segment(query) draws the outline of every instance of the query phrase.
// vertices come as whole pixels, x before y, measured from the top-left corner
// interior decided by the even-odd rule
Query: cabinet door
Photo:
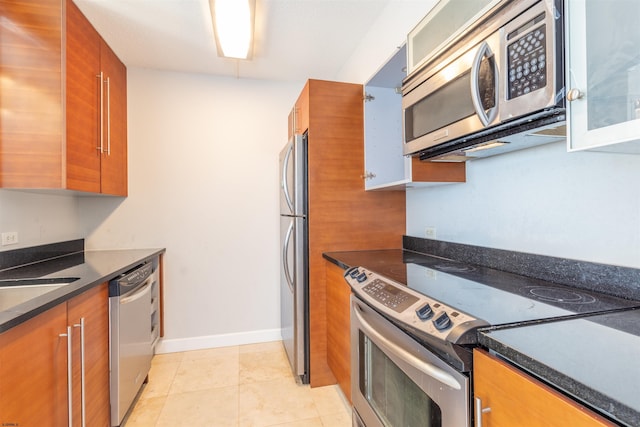
[[[2,164],[0,168],[0,186],[7,188],[61,188],[63,166],[60,151],[63,140],[62,107],[63,107],[60,63],[61,53],[61,30],[62,12],[59,0],[0,1],[0,158]]]
[[[351,291],[349,286],[343,278],[344,270],[327,260],[326,265],[327,307],[327,361],[345,396],[351,402],[351,381],[350,320],[350,299]]]
[[[100,46],[101,38],[93,27],[71,0],[67,0],[66,67],[66,87],[67,165],[67,188],[71,190],[100,193],[100,162],[101,158],[100,119]]]
[[[402,97],[398,90],[406,76],[406,45],[398,50],[366,84],[364,99],[365,168],[363,176],[366,190],[403,190],[409,186],[424,186],[452,182],[466,182],[466,165],[462,163],[432,162],[422,162],[416,157],[407,157],[403,156]]]
[[[476,405],[480,403],[482,408],[488,411],[480,415],[481,423],[476,419],[476,425],[481,425],[485,427],[503,427],[524,426],[528,427],[609,426],[613,425],[597,415],[587,410],[565,396],[500,360],[482,351],[474,350],[474,390]]]
[[[68,324],[73,327],[73,415],[74,425],[81,425],[83,404],[84,405],[86,426],[110,426],[109,375],[109,324],[108,301],[108,290],[106,282],[74,298],[68,302]],[[84,376],[84,398],[82,391],[83,374]]]
[[[566,5],[568,20],[568,89],[575,89],[568,97],[569,120],[569,150],[594,149],[640,153],[640,143],[629,143],[640,138],[640,58],[637,47],[640,43],[640,28],[637,23],[640,12],[640,2],[630,1],[616,3],[614,8],[606,1],[569,0]]]
[[[103,81],[104,90],[103,109],[103,134],[104,148],[101,163],[101,192],[105,194],[127,196],[127,90],[126,67],[103,40],[100,51],[101,63],[101,68],[104,74]]]
[[[61,304],[7,331],[0,335],[0,425],[33,426],[64,426],[68,424],[67,387],[67,338],[59,335],[67,333],[67,313],[66,304]]]

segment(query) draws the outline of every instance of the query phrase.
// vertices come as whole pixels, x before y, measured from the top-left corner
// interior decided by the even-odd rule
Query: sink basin
[[[0,288],[8,288],[6,287],[15,288],[22,287],[45,286],[60,286],[69,284],[80,279],[77,277],[67,277],[65,278],[44,278],[22,279],[12,279],[0,280]]]

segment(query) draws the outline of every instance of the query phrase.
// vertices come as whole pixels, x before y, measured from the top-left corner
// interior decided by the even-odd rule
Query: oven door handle
[[[363,317],[361,313],[361,309],[357,302],[353,302],[353,312],[365,333],[375,338],[383,344],[395,355],[430,377],[456,390],[460,390],[462,387],[458,381],[452,376],[443,370],[427,362],[422,360],[391,341],[385,337],[369,324]]]

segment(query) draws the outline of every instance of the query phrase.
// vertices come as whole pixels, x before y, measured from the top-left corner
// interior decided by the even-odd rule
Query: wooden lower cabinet
[[[84,322],[84,336],[85,416],[86,426],[110,426],[109,363],[109,333],[108,285],[105,283],[74,298],[67,303],[67,320],[69,325],[73,327],[73,375],[74,379],[73,396],[73,415],[74,425],[80,425],[82,417],[81,412],[82,406],[81,389],[79,382],[81,375],[81,354],[82,348],[80,324]]]
[[[480,422],[476,419],[476,425],[486,427],[512,427],[517,426],[524,427],[611,426],[615,425],[555,390],[503,361],[481,350],[474,350],[474,397],[480,400],[485,411]]]
[[[331,262],[326,261],[327,310],[327,361],[338,383],[347,399],[351,402],[351,369],[350,364],[351,360],[350,341],[350,301],[351,289],[343,278],[344,270]]]
[[[0,335],[0,425],[33,426],[68,426],[69,404],[71,404],[74,426],[82,425],[81,368],[81,324],[84,324],[85,412],[87,426],[109,426],[109,362],[108,339],[108,292],[106,282],[5,332]],[[72,333],[71,369],[72,375],[72,401],[68,399],[68,366],[67,331],[69,326]]]

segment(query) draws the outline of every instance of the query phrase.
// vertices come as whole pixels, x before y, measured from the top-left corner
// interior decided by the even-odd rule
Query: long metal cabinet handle
[[[152,280],[148,279],[147,278],[147,283],[143,286],[137,291],[133,294],[125,297],[121,297],[120,302],[121,305],[129,303],[134,301],[140,298],[145,295],[145,294],[150,292],[151,288]]]
[[[475,397],[475,413],[476,427],[482,427],[482,417],[483,413],[487,413],[492,411],[490,407],[486,408],[483,408],[481,398],[477,397]]]
[[[479,117],[484,126],[486,126],[494,120],[498,112],[498,101],[496,98],[496,105],[490,110],[488,116],[479,98],[479,90],[478,83],[479,71],[483,57],[490,58],[493,54],[487,42],[483,42],[477,52],[474,58],[471,70],[471,95],[475,111]],[[497,97],[498,91],[498,79],[496,75],[494,80],[495,84],[494,95]]]
[[[281,184],[284,194],[286,202],[291,212],[295,214],[293,203],[290,195],[288,190],[287,175],[287,171],[290,158],[294,148],[294,144],[292,140],[290,147],[288,149],[283,162],[282,176],[282,180]]]
[[[287,231],[283,247],[283,266],[287,283],[292,293],[294,292],[293,285],[293,281],[289,273],[289,267],[287,254],[290,240],[293,231],[294,223],[293,219]]]
[[[353,312],[367,334],[374,337],[388,347],[390,351],[400,358],[413,366],[425,374],[450,387],[456,390],[460,390],[462,388],[458,381],[452,376],[443,370],[423,360],[408,352],[385,337],[368,323],[362,316],[360,312],[360,308],[357,302],[352,302]]]
[[[97,148],[101,154],[104,152],[104,139],[103,141],[104,133],[104,122],[103,103],[104,99],[103,82],[103,72],[101,71],[97,78],[99,79],[100,87],[100,95],[99,100],[100,104],[99,109],[100,113],[99,136],[99,145]]]
[[[82,421],[81,425],[84,427],[86,426],[86,413],[85,372],[85,319],[86,318],[82,317],[79,324],[75,324],[72,326],[80,328],[80,346],[81,352],[80,356],[81,370],[81,411]]]
[[[67,361],[68,401],[67,403],[68,407],[68,423],[69,427],[73,427],[73,387],[72,383],[73,379],[72,366],[72,327],[67,325],[67,334],[59,334],[59,337],[67,337]]]
[[[107,77],[106,81],[107,89],[107,155],[110,156],[111,152],[111,123],[110,118],[111,120],[110,107],[110,77]]]

